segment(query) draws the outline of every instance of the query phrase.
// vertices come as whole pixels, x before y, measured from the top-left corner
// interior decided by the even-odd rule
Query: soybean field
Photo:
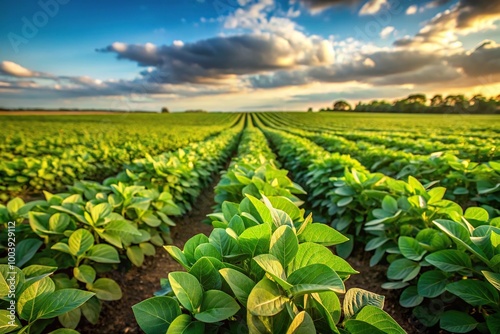
[[[500,115],[397,115],[349,112],[277,113],[214,113],[0,116],[0,333],[339,333],[500,333]]]

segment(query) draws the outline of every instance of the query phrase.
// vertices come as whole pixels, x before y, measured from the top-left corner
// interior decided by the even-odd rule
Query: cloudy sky
[[[344,98],[352,102],[382,98],[390,100],[418,92],[430,94],[477,93],[491,96],[500,94],[500,0],[204,0],[120,1],[35,0],[31,1],[1,1],[0,9],[0,107],[93,108],[139,110],[159,110],[163,105],[175,110],[202,108],[209,110],[239,111],[260,110],[302,110],[327,106],[335,99]]]

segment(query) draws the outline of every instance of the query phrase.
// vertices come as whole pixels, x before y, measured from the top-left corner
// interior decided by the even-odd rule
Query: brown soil
[[[169,272],[183,270],[182,266],[175,261],[163,248],[157,248],[157,253],[155,257],[147,257],[142,267],[133,267],[125,273],[116,271],[106,275],[118,282],[123,292],[123,297],[119,301],[111,302],[104,302],[99,323],[95,325],[90,324],[83,317],[78,329],[82,334],[101,333],[143,333],[136,322],[131,306],[153,296],[154,292],[160,290],[160,279],[167,277]],[[176,219],[177,226],[171,229],[174,245],[182,249],[186,240],[199,233],[210,234],[213,226],[203,223],[207,214],[214,212],[211,208],[214,204],[214,186],[219,180],[215,180],[214,184],[208,187],[198,199],[190,213]]]

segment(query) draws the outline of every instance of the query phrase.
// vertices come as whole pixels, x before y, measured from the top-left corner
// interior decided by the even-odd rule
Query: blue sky
[[[288,109],[297,110],[326,106],[334,99],[344,97],[352,102],[380,98],[398,98],[416,91],[429,94],[471,92],[497,96],[500,79],[500,47],[499,42],[500,0],[442,0],[265,0],[103,1],[41,0],[37,1],[0,2],[0,44],[0,107],[97,108],[159,110],[163,105],[175,110],[198,108],[214,110]]]

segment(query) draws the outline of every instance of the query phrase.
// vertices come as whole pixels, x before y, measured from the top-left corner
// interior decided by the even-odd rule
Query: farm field
[[[325,113],[229,113],[1,116],[0,158],[0,333],[368,333],[500,333],[500,116],[380,114],[329,112]],[[16,299],[13,311],[7,311],[10,301]]]

